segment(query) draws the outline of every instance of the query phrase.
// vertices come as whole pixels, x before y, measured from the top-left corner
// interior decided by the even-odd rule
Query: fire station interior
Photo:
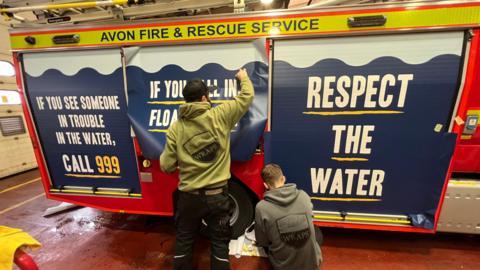
[[[480,269],[480,75],[480,1],[340,0],[0,0],[0,269],[176,269],[183,255],[175,251],[182,216],[195,214],[178,205],[181,197],[208,201],[221,193],[228,201],[229,239],[227,269],[319,269],[330,270],[353,269]],[[250,81],[255,95],[234,124],[215,124],[216,133],[202,131],[193,137],[185,140],[189,123],[187,87],[192,79],[200,78],[207,94],[197,101],[208,113],[240,104],[246,98]],[[216,269],[210,235],[217,232],[206,216],[200,218],[193,249],[193,269]],[[216,175],[210,164],[216,164],[219,155],[227,155],[230,174],[223,187],[208,184]],[[266,164],[278,164],[287,182],[269,186]],[[309,265],[305,251],[306,240],[320,246],[321,258],[318,265]],[[218,146],[219,131],[228,135],[228,149]],[[294,213],[291,205],[304,195],[307,201]],[[277,255],[274,244],[280,241],[289,254]],[[295,231],[299,214],[309,227]],[[286,189],[294,190],[294,200],[287,199]],[[243,67],[249,80],[235,74]],[[265,213],[278,215],[271,224]],[[168,166],[167,152],[175,160]],[[282,223],[291,214],[297,218]],[[301,266],[290,263],[304,261]]]

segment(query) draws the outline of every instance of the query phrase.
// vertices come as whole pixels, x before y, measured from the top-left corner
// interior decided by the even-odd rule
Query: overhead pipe
[[[15,13],[28,11],[47,10],[65,9],[78,8],[106,7],[110,7],[111,6],[129,4],[129,5],[136,4],[143,4],[145,0],[106,0],[102,1],[91,1],[70,3],[54,4],[48,4],[38,5],[19,7],[10,8],[6,7],[4,8],[0,8],[0,14],[11,14]]]

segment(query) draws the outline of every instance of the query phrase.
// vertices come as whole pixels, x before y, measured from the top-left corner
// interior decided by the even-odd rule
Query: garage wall
[[[4,60],[12,62],[12,59],[10,51],[10,45],[8,31],[8,23],[3,20],[3,18],[0,18],[0,60]],[[0,77],[0,89],[7,90],[15,90],[17,89],[15,81],[15,77]]]
[[[4,98],[10,102],[19,99],[6,94],[6,91],[1,91],[0,94],[2,96],[0,108],[0,179],[9,175],[17,173],[37,167],[37,165],[29,135],[26,128],[22,106],[18,104],[5,105]],[[10,46],[8,30],[8,23],[0,17],[0,60],[5,61],[12,62],[12,56],[10,50]],[[0,76],[0,90],[7,90],[18,91],[15,76],[11,77]],[[19,132],[12,134],[5,131],[12,128],[13,124],[20,116],[23,120],[23,125],[17,125],[13,128],[19,127]]]

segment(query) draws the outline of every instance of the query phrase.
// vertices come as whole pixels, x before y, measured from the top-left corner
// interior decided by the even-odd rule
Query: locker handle
[[[382,15],[373,15],[371,16],[363,16],[349,17],[347,20],[348,25],[350,28],[365,27],[379,26],[383,26],[385,25],[387,20],[386,16]]]

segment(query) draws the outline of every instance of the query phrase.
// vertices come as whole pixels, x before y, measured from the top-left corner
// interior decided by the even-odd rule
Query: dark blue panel
[[[178,110],[179,104],[153,104],[147,102],[164,101],[183,101],[182,96],[166,98],[165,81],[176,80],[176,81],[189,80],[195,78],[217,80],[218,92],[219,97],[212,97],[212,100],[232,99],[230,95],[225,95],[225,81],[234,79],[237,70],[228,70],[218,63],[209,63],[197,70],[190,72],[177,65],[167,65],[157,72],[149,73],[139,67],[133,66],[127,67],[128,96],[129,100],[129,115],[144,156],[151,159],[158,159],[163,149],[165,142],[165,133],[171,123],[170,119],[164,123],[150,125],[151,110],[159,109],[163,111],[168,109],[171,117],[174,110]],[[245,65],[255,89],[255,98],[253,104],[232,133],[231,138],[231,160],[249,160],[255,151],[265,127],[267,110],[267,96],[268,74],[267,66],[261,62],[252,62]],[[150,81],[159,81],[162,93],[155,99],[150,99]],[[237,91],[239,91],[239,85],[237,81]]]
[[[71,76],[67,76],[57,70],[48,70],[38,77],[33,77],[25,73],[25,81],[28,98],[42,146],[54,187],[69,185],[76,186],[119,188],[126,188],[135,193],[140,193],[140,188],[136,157],[130,132],[130,122],[127,116],[127,107],[123,82],[123,77],[121,67],[109,75],[103,75],[90,68],[86,68]],[[80,101],[80,96],[118,96],[119,109],[111,110],[66,110],[64,106],[62,110],[40,110],[37,104],[36,97],[57,96],[63,98],[67,96],[76,96]],[[82,145],[64,144],[58,144],[56,137],[56,132],[108,132],[111,137],[112,145],[86,145],[84,140]],[[96,128],[60,127],[58,116],[63,114],[92,115],[103,115],[105,128]],[[95,156],[118,156],[120,167],[120,174],[100,172],[95,160]],[[82,161],[87,157],[91,172],[68,172],[64,166],[63,155],[67,155],[69,159],[66,165],[71,166],[73,160],[72,155],[80,155]],[[66,174],[107,175],[115,178],[100,177],[96,178],[66,176]],[[84,164],[85,170],[88,165]]]
[[[456,96],[460,66],[460,57],[455,55],[440,55],[422,64],[414,65],[408,64],[394,57],[380,57],[363,66],[350,66],[341,61],[334,59],[323,60],[310,67],[298,68],[282,61],[274,61],[273,78],[272,131],[269,140],[268,156],[272,162],[279,163],[285,170],[287,178],[309,193],[312,197],[335,198],[374,199],[379,201],[339,201],[313,200],[316,210],[378,213],[389,214],[422,215],[428,219],[437,208],[445,178],[455,143],[455,135],[446,132],[452,107]],[[409,82],[404,108],[348,108],[318,109],[307,108],[307,92],[309,76],[334,76],[377,75],[383,76],[387,74],[414,74],[414,79]],[[314,191],[312,185],[311,168],[332,168],[332,179],[336,169],[354,169],[383,170],[385,174],[381,196],[356,194],[357,180],[353,180],[352,194],[346,194],[347,178],[343,178],[343,195],[336,192],[330,195],[331,180],[325,193]],[[374,125],[376,129],[372,133],[371,154],[334,154],[335,133],[331,130],[333,125]],[[348,111],[351,110],[396,110],[404,112],[399,114],[357,115],[335,115],[331,116],[309,115],[302,113],[308,111]],[[333,157],[346,157],[367,158],[368,161],[343,162],[331,159]],[[389,88],[388,92],[398,96],[400,88],[398,84]],[[415,225],[427,227],[434,223],[419,222]],[[357,104],[364,104],[364,95],[357,100]],[[367,183],[365,190],[369,191]]]

